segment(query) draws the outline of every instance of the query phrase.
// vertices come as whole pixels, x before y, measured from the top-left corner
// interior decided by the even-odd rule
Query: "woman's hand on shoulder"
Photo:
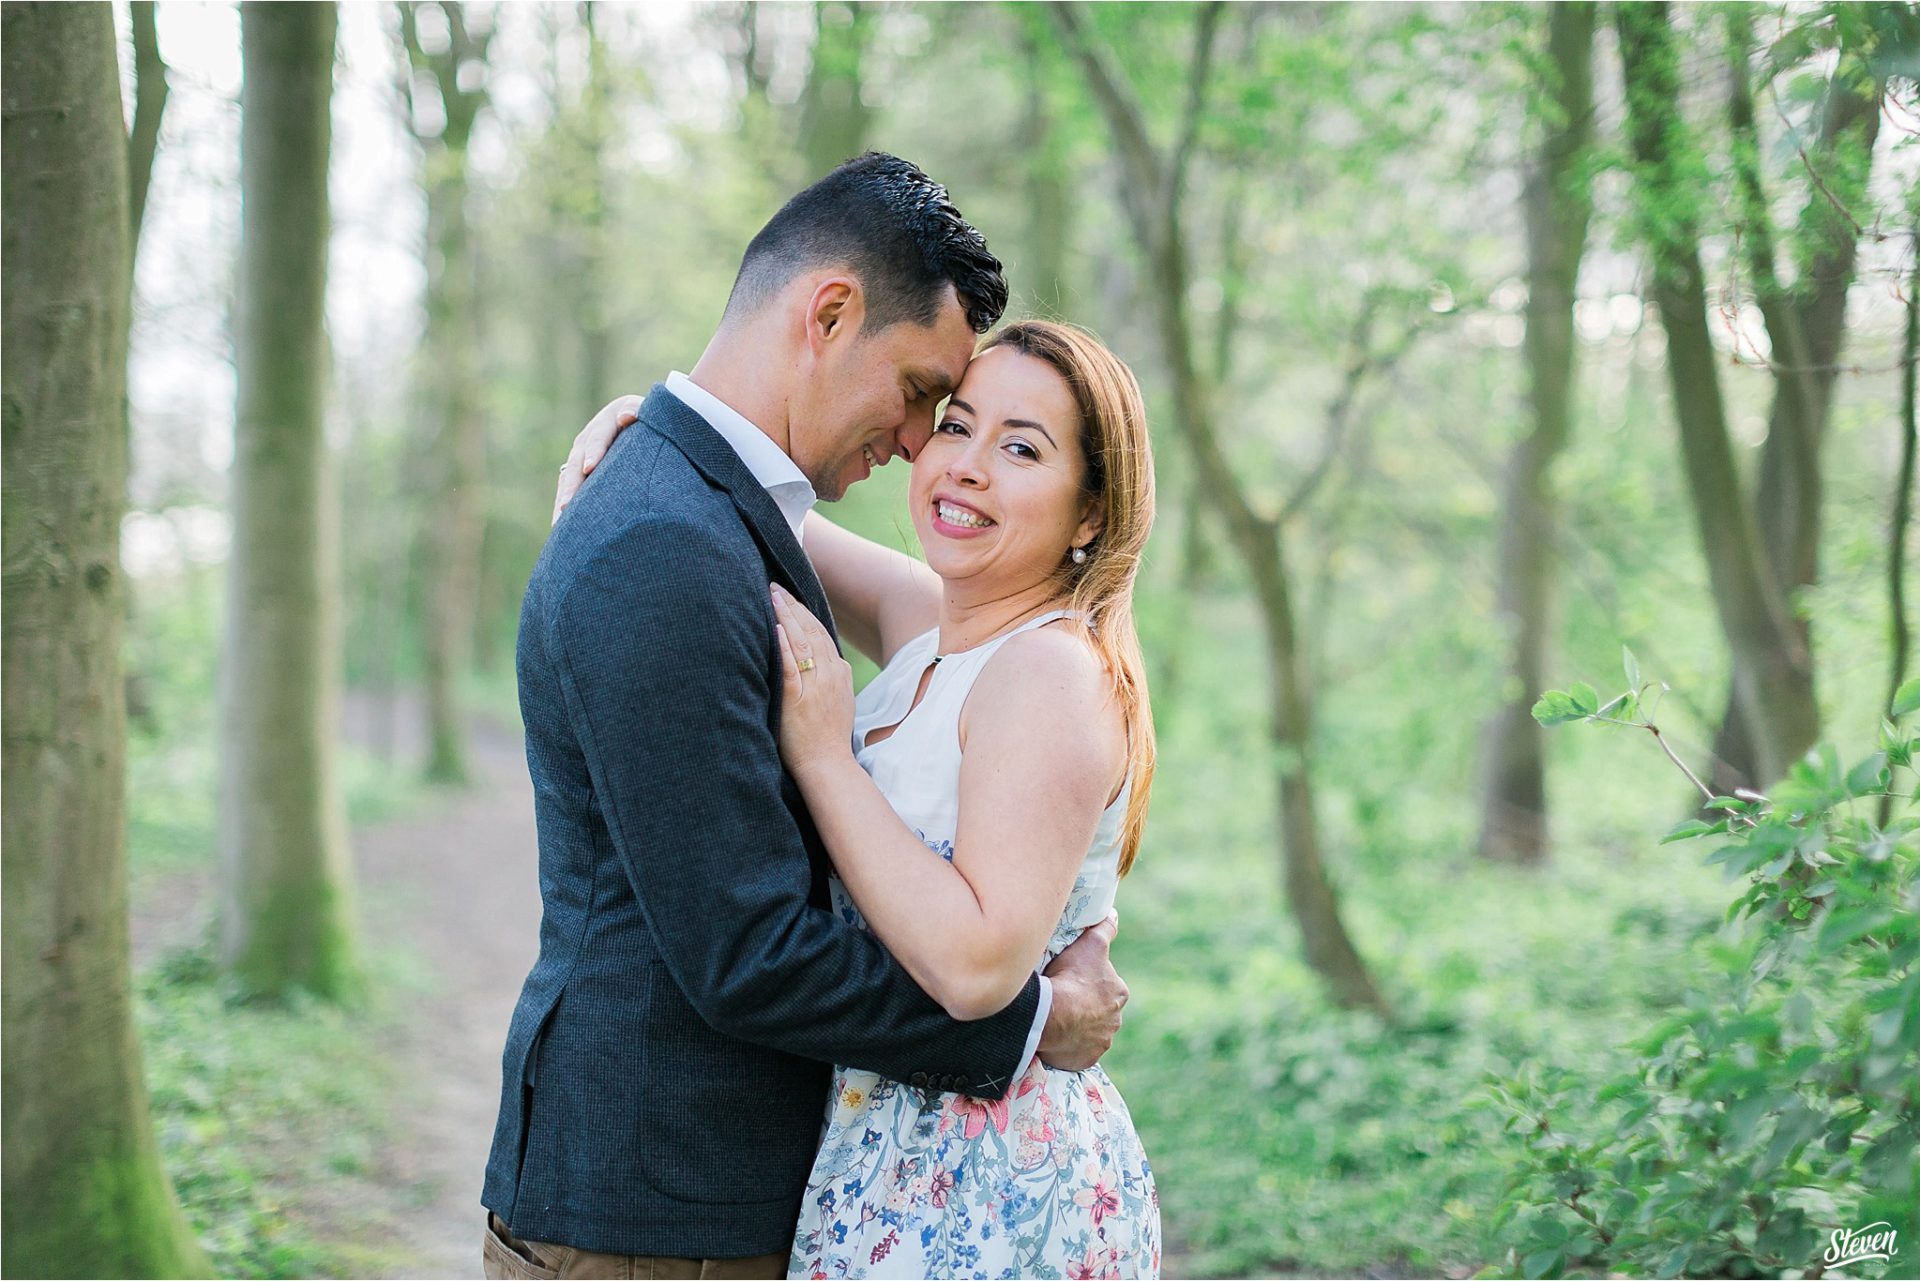
[[[556,524],[562,512],[577,492],[586,478],[604,458],[614,439],[628,426],[636,421],[642,401],[639,395],[623,395],[606,404],[576,436],[568,456],[559,473],[552,522]]]
[[[851,762],[854,703],[851,666],[842,658],[830,633],[803,604],[775,583],[771,588],[782,661],[783,677],[778,745],[787,770],[798,779],[815,768]]]

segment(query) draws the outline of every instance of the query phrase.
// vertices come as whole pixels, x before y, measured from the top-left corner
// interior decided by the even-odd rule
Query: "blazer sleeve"
[[[679,517],[643,518],[596,551],[566,588],[549,617],[547,645],[606,825],[667,969],[700,1016],[719,1032],[802,1056],[866,1069],[912,1084],[1000,1098],[1021,1062],[1039,1002],[1039,981],[1032,978],[1011,1006],[984,1020],[957,1022],[921,990],[874,937],[808,902],[813,869],[786,800],[776,738],[775,635],[764,567],[716,532]]]

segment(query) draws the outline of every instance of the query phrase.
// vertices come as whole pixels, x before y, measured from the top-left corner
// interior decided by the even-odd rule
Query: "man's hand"
[[[561,512],[604,456],[618,434],[637,419],[642,397],[625,394],[604,406],[577,435],[565,464],[560,468],[552,522],[557,523]]]
[[[1086,930],[1043,971],[1052,984],[1052,1002],[1037,1054],[1048,1067],[1078,1072],[1094,1066],[1110,1047],[1121,1024],[1121,1012],[1129,997],[1128,987],[1111,964],[1108,950],[1117,930],[1117,920],[1111,916]]]

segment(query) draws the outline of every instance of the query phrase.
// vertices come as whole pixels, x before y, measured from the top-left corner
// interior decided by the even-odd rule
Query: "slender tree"
[[[404,0],[400,7],[402,38],[410,69],[405,88],[408,121],[422,151],[422,181],[427,197],[425,372],[421,382],[432,436],[424,454],[431,480],[421,559],[425,601],[424,646],[429,778],[458,783],[468,777],[464,710],[459,687],[470,663],[481,576],[487,443],[477,363],[479,297],[467,204],[470,190],[468,148],[475,123],[487,103],[486,60],[491,31],[470,27],[466,7],[454,0],[431,4]],[[445,28],[445,43],[422,40],[420,15],[431,8]]]
[[[1820,728],[1810,653],[1790,614],[1780,583],[1768,564],[1759,525],[1735,464],[1711,337],[1699,247],[1700,210],[1693,147],[1679,105],[1680,66],[1664,0],[1617,7],[1640,230],[1651,257],[1653,294],[1667,338],[1668,367],[1683,468],[1711,581],[1712,600],[1732,652],[1735,702],[1751,739],[1757,776],[1769,783],[1812,744]]]
[[[130,217],[133,244],[137,249],[164,110],[169,93],[168,70],[159,50],[154,0],[134,0],[130,7],[135,69],[135,109],[128,140]]]
[[[1302,935],[1306,957],[1339,1004],[1387,1013],[1386,1003],[1345,927],[1322,853],[1312,779],[1312,699],[1286,562],[1285,517],[1305,499],[1304,489],[1277,515],[1257,509],[1216,432],[1212,403],[1217,393],[1203,366],[1188,301],[1193,270],[1182,222],[1189,166],[1196,150],[1222,5],[1211,3],[1198,7],[1181,123],[1171,150],[1153,143],[1138,96],[1079,7],[1057,2],[1049,10],[1077,62],[1115,145],[1122,183],[1122,204],[1150,278],[1154,321],[1171,377],[1174,417],[1181,438],[1251,578],[1264,626],[1270,697],[1270,731],[1280,763],[1277,782],[1283,875],[1288,904]]]
[[[196,1276],[209,1274],[159,1163],[132,1012],[126,882],[125,710],[121,639],[126,598],[118,549],[128,470],[126,382],[132,223],[113,16],[108,6],[10,3],[0,9],[0,54],[4,91],[0,345],[0,394],[4,400],[4,467],[0,469],[0,631],[4,631],[4,712],[0,714],[0,942],[6,981],[0,988],[0,1154],[4,1156],[0,1269],[10,1276]]]
[[[1744,264],[1769,341],[1774,395],[1754,489],[1754,509],[1767,515],[1760,528],[1766,569],[1789,608],[1789,622],[1801,647],[1812,656],[1811,620],[1791,608],[1795,594],[1817,582],[1824,482],[1823,443],[1845,332],[1847,292],[1854,278],[1860,228],[1849,209],[1859,207],[1866,191],[1879,126],[1881,85],[1867,67],[1869,50],[1843,43],[1820,108],[1817,129],[1803,163],[1812,176],[1794,242],[1798,249],[1793,285],[1782,283],[1776,263],[1779,256],[1763,179],[1753,99],[1752,12],[1739,5],[1728,10],[1731,61],[1729,113]],[[1714,747],[1715,782],[1721,792],[1764,784],[1754,734],[1738,698],[1730,694]]]
[[[1548,470],[1569,439],[1573,404],[1575,287],[1591,209],[1590,183],[1583,168],[1592,118],[1592,50],[1596,5],[1580,2],[1554,5],[1545,14],[1546,46],[1536,96],[1542,139],[1524,191],[1528,277],[1525,351],[1532,427],[1511,453],[1505,479],[1499,540],[1498,606],[1509,641],[1507,695],[1487,725],[1483,743],[1483,806],[1478,849],[1483,857],[1532,865],[1545,859],[1548,841],[1543,732],[1530,710],[1544,686],[1544,661],[1550,633],[1552,548],[1557,519]]]
[[[223,671],[220,837],[223,884],[221,943],[225,965],[252,989],[269,995],[299,988],[329,996],[343,995],[354,982],[350,861],[334,756],[338,694],[338,522],[331,460],[323,429],[328,361],[324,314],[329,226],[330,101],[337,16],[334,5],[250,2],[242,5],[242,227],[237,399],[232,487],[233,533]]]
[[[1900,458],[1896,476],[1888,535],[1888,590],[1890,646],[1890,674],[1885,703],[1891,707],[1908,671],[1910,636],[1906,602],[1906,545],[1911,524],[1917,453],[1920,449],[1920,424],[1916,418],[1916,378],[1920,373],[1920,261],[1916,261],[1907,283],[1900,419]],[[1891,816],[1891,794],[1881,797],[1878,822],[1884,827]],[[1920,246],[1920,220],[1912,226],[1916,244]]]

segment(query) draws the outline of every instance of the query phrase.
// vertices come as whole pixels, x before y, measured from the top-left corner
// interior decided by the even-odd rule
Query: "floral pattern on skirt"
[[[917,1089],[866,1072],[838,1068],[825,1136],[806,1193],[788,1276],[799,1278],[969,1277],[974,1278],[1157,1277],[1160,1263],[1159,1207],[1152,1175],[1124,1103],[1101,1068],[1075,1073],[1048,1069],[1036,1059],[1004,1100],[987,1100]]]

